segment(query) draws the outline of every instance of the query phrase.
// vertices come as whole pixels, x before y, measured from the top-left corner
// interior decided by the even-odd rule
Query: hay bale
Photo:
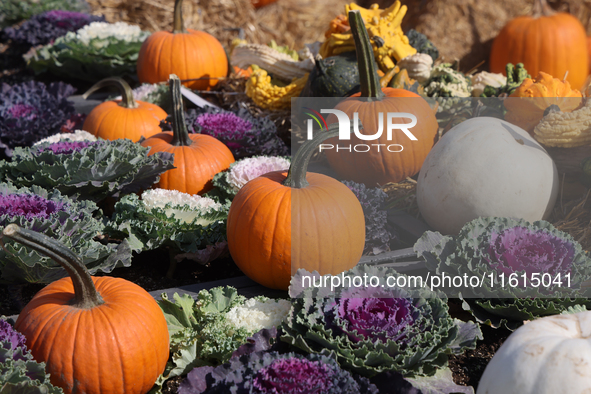
[[[237,31],[228,29],[243,29],[249,42],[256,43],[267,43],[273,39],[280,45],[288,45],[300,50],[304,43],[309,43],[323,39],[330,20],[336,16],[336,12],[343,12],[345,4],[352,0],[325,0],[321,2],[316,0],[279,0],[274,4],[255,10],[250,0],[183,0],[183,12],[185,27],[205,31],[215,36],[228,49],[231,40],[237,36]],[[88,0],[94,14],[103,14],[109,22],[121,21],[139,25],[147,31],[170,30],[172,23],[174,0]]]

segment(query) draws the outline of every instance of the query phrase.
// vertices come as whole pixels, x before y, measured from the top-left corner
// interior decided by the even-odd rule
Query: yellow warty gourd
[[[291,106],[291,98],[299,96],[305,85],[308,78],[308,74],[300,78],[296,78],[288,85],[283,87],[271,84],[271,78],[264,69],[256,69],[249,78],[246,84],[246,94],[260,107],[264,109],[274,110],[289,109]]]

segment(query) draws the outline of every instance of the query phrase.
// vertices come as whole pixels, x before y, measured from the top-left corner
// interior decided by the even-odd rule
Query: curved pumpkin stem
[[[363,19],[359,10],[352,10],[348,12],[349,24],[354,38],[359,72],[361,93],[361,97],[380,100],[385,96],[381,89],[380,78],[377,72],[377,67],[373,51]]]
[[[547,0],[534,0],[534,3],[532,11],[532,17],[534,18],[538,18],[542,16],[551,16],[557,13],[548,5]]]
[[[115,86],[118,90],[122,98],[122,100],[119,105],[125,108],[137,108],[138,105],[133,96],[133,92],[131,88],[127,82],[123,79],[119,77],[110,77],[102,80],[98,82],[88,89],[82,96],[85,100],[91,94],[97,90],[109,86]]]
[[[97,290],[90,274],[78,256],[59,242],[41,233],[22,228],[15,224],[10,224],[4,228],[2,235],[10,238],[38,252],[51,258],[65,269],[73,282],[75,297],[74,302],[72,306],[82,309],[90,309],[96,306],[103,304],[104,302]]]
[[[173,23],[173,32],[174,34],[181,33],[188,33],[184,26],[183,18],[182,13],[182,0],[175,0],[174,10]]]
[[[306,188],[309,184],[306,179],[307,171],[311,157],[320,144],[326,140],[332,138],[339,136],[339,123],[332,123],[327,130],[317,135],[312,139],[303,144],[293,157],[288,173],[287,177],[283,183],[283,185],[294,188]],[[353,132],[354,122],[350,123],[351,128],[350,132]],[[359,128],[361,131],[362,127],[361,122],[359,122]]]
[[[173,138],[171,142],[171,146],[190,146],[194,142],[190,139],[186,125],[181,91],[181,82],[178,76],[174,74],[170,74],[169,79],[169,83],[171,95],[173,112],[172,114],[173,118],[172,120]]]

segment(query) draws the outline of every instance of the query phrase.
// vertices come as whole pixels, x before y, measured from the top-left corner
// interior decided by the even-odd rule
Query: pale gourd
[[[489,117],[478,117],[464,121],[447,132],[433,148],[425,159],[417,180],[417,201],[422,216],[433,229],[445,234],[457,234],[464,224],[476,218],[491,216],[520,218],[530,221],[540,220],[546,217],[553,208],[558,192],[558,173],[553,161],[543,148],[524,130],[503,120]]]
[[[477,394],[555,394],[559,393],[580,394],[591,392],[591,312],[582,312],[575,314],[551,316],[531,321],[511,334],[496,353],[487,366],[479,383]]]

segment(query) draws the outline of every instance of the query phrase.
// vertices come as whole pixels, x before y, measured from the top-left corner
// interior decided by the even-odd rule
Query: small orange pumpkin
[[[14,327],[25,336],[27,346],[36,360],[44,362],[52,384],[61,387],[65,393],[109,394],[144,394],[151,389],[159,375],[164,371],[169,355],[169,334],[164,314],[152,296],[136,284],[120,278],[104,277],[92,277],[78,257],[58,242],[42,234],[10,224],[3,231],[3,235],[13,239],[42,254],[49,256],[65,268],[70,276],[49,284],[35,295],[19,315]]]
[[[160,121],[167,117],[167,113],[160,107],[151,103],[135,100],[131,88],[121,77],[111,77],[99,81],[82,95],[85,99],[96,90],[108,86],[116,86],[120,92],[123,100],[114,100],[101,103],[93,109],[83,123],[82,129],[97,137],[109,140],[124,139],[129,139],[135,142],[139,141],[142,137],[146,138],[161,132]]]
[[[362,208],[357,198],[349,188],[342,183],[323,174],[307,173],[307,167],[312,154],[323,140],[338,135],[338,127],[331,126],[326,133],[322,133],[302,146],[294,156],[289,172],[281,171],[271,172],[249,181],[233,199],[228,216],[227,227],[227,240],[230,253],[237,266],[251,279],[264,286],[276,289],[287,290],[293,273],[301,267],[309,272],[318,271],[321,275],[330,274],[336,275],[355,266],[361,257],[365,243],[365,220]]]
[[[418,173],[426,157],[433,145],[438,129],[438,124],[434,114],[428,103],[419,95],[404,89],[382,88],[365,24],[358,10],[351,10],[349,14],[349,21],[355,41],[358,59],[361,92],[353,95],[338,104],[336,108],[347,114],[351,120],[356,112],[363,127],[362,134],[375,134],[379,127],[378,113],[386,117],[386,113],[410,113],[417,117],[417,124],[411,130],[417,140],[413,141],[399,130],[392,133],[392,139],[388,139],[386,131],[386,121],[383,117],[383,134],[377,140],[365,141],[353,135],[345,145],[352,146],[359,144],[381,144],[381,149],[375,145],[367,152],[361,152],[331,149],[326,151],[329,164],[341,177],[373,187],[391,182],[399,182]],[[392,123],[409,123],[406,118],[395,118]],[[336,117],[331,114],[327,120],[329,124],[336,121]],[[366,100],[358,100],[358,96]],[[333,139],[332,144],[338,144]],[[393,148],[388,147],[393,145],[398,145]],[[401,145],[403,151],[399,151]]]
[[[228,59],[222,44],[213,36],[205,32],[184,28],[182,16],[182,0],[175,0],[173,26],[173,32],[161,31],[155,32],[146,39],[140,49],[137,62],[137,73],[140,82],[155,83],[167,81],[170,74],[176,74],[183,80],[191,80],[183,83],[187,88],[198,90],[208,90],[217,84],[219,79],[228,76]]]
[[[589,69],[587,51],[586,31],[580,21],[573,15],[562,12],[556,12],[549,7],[546,0],[535,0],[532,15],[520,16],[508,22],[499,33],[493,42],[490,55],[490,71],[494,73],[504,73],[507,63],[517,64],[522,63],[531,75],[536,75],[541,71],[561,78],[568,71],[567,79],[574,88],[582,88],[588,74]]]
[[[142,146],[151,148],[148,154],[151,155],[157,152],[168,152],[174,154],[174,164],[176,168],[167,171],[160,176],[159,182],[155,186],[163,189],[174,190],[190,194],[202,194],[213,188],[212,179],[218,173],[227,169],[235,160],[231,152],[227,146],[215,138],[208,135],[198,134],[189,134],[186,126],[182,102],[180,78],[172,73],[170,77],[170,87],[173,109],[172,132],[163,132],[155,135],[141,142]]]
[[[507,98],[503,102],[506,109],[505,120],[519,126],[533,135],[534,128],[541,121],[547,108],[552,105],[556,105],[564,112],[570,112],[579,107],[582,102],[582,93],[575,89],[572,89],[568,81],[562,81],[544,72],[540,72],[535,79],[526,78],[518,88]]]

